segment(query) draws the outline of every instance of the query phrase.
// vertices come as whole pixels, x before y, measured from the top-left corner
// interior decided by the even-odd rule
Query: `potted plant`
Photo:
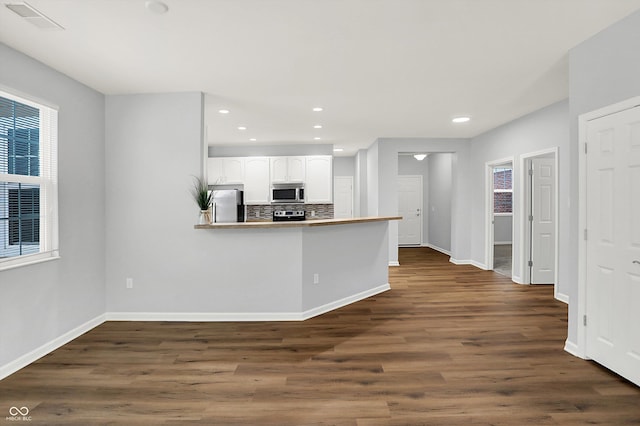
[[[212,223],[212,216],[210,208],[212,201],[212,192],[208,188],[207,184],[201,179],[195,176],[192,190],[192,194],[196,203],[200,209],[200,212],[198,224],[208,224]]]

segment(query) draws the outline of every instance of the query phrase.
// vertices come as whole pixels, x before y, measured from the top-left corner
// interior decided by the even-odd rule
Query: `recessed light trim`
[[[322,112],[323,110],[323,108],[321,107],[314,107],[312,110],[315,112]]]
[[[334,148],[333,151],[336,152],[342,152],[345,150],[342,148]]]
[[[250,138],[249,140],[253,142],[257,141],[257,139],[255,138]]]
[[[321,129],[323,126],[319,124],[317,124],[312,127],[315,129]]]
[[[419,161],[423,161],[427,156],[427,154],[414,154],[414,158]]]
[[[452,119],[452,122],[455,123],[464,123],[470,121],[471,118],[467,116],[459,116],[461,117],[456,117]]]
[[[321,138],[319,137],[315,137],[312,139],[317,140],[321,140]]]
[[[221,114],[228,114],[231,112],[227,109],[221,109],[217,111]]]
[[[243,126],[238,126],[237,129],[243,131],[247,130],[247,127]]]

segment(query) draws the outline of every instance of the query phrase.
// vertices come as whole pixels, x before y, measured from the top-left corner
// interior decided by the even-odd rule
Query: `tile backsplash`
[[[279,210],[305,211],[305,219],[309,220],[316,219],[332,219],[334,216],[333,204],[270,204],[266,205],[246,205],[246,222],[267,221],[271,221],[273,218],[273,212]]]

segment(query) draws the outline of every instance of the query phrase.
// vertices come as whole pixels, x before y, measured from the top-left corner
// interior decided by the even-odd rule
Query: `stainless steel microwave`
[[[271,203],[304,203],[305,199],[304,194],[304,185],[300,183],[285,183],[281,184],[272,184],[271,193]]]

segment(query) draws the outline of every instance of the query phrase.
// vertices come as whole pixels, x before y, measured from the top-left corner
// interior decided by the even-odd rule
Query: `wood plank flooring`
[[[0,382],[0,423],[23,424],[5,419],[11,406],[30,408],[31,424],[62,425],[121,424],[132,425],[206,424],[281,425],[333,424],[340,425],[609,425],[640,424],[640,389],[592,362],[581,360],[563,351],[567,322],[567,306],[553,299],[552,286],[521,286],[498,274],[449,263],[446,256],[425,248],[400,249],[400,267],[390,269],[391,291],[304,322],[246,323],[108,322]]]

